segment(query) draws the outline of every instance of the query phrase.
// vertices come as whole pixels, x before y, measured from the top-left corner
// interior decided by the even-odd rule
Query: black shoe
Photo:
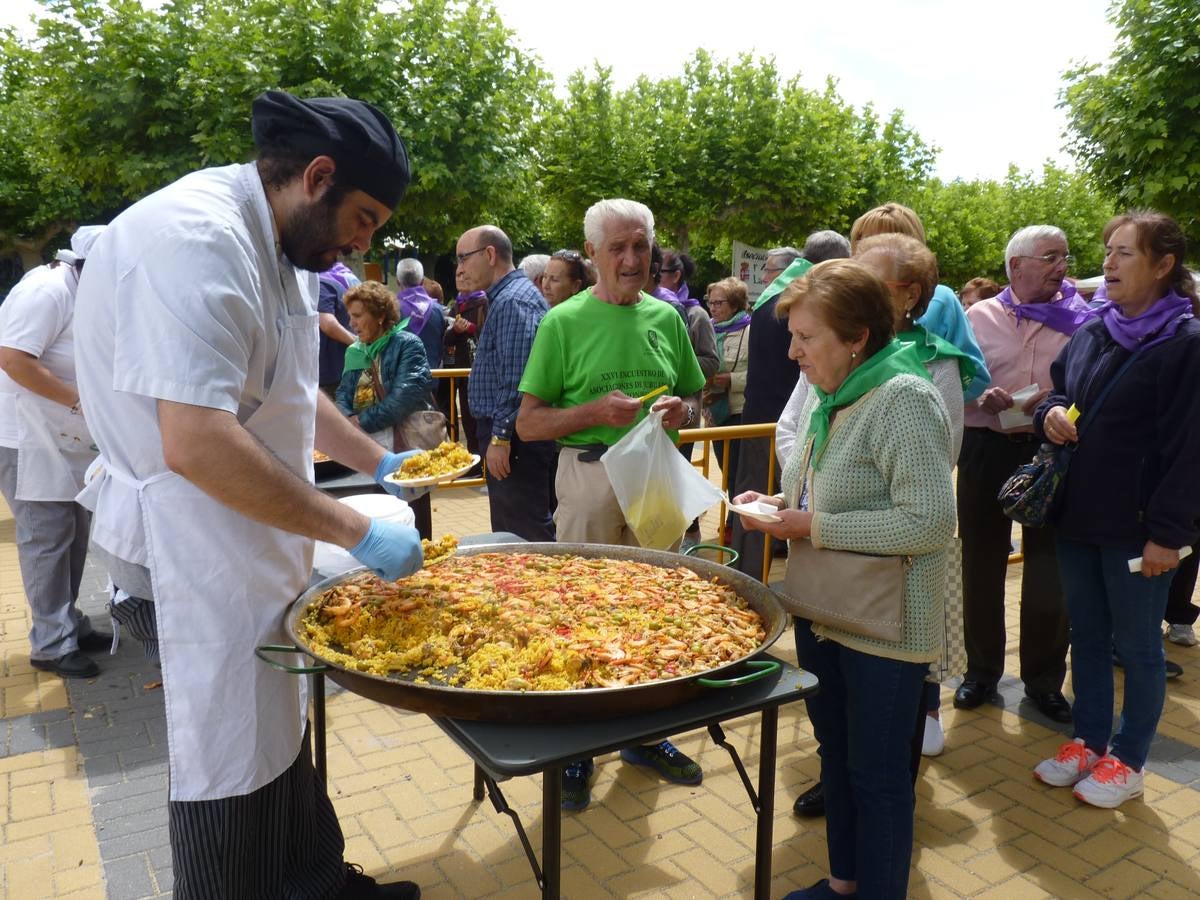
[[[594,771],[594,763],[592,759],[588,759],[568,764],[563,770],[561,785],[561,808],[570,811],[578,811],[587,807],[590,803],[590,779]]]
[[[1165,679],[1172,679],[1177,678],[1183,674],[1183,668],[1178,664],[1168,659],[1165,662]],[[1119,657],[1114,653],[1112,658],[1114,667],[1119,669],[1123,669],[1123,665]]]
[[[955,693],[953,703],[955,708],[968,710],[974,709],[991,700],[997,696],[996,686],[969,679],[963,681]]]
[[[1026,687],[1025,694],[1037,707],[1044,715],[1054,721],[1062,723],[1068,723],[1072,722],[1071,706],[1062,693],[1058,691],[1034,692]]]
[[[346,862],[346,879],[341,890],[336,896],[338,900],[419,900],[421,894],[419,886],[412,882],[403,881],[386,884],[380,884],[373,878],[364,874],[360,866]]]
[[[793,811],[796,816],[804,818],[814,818],[824,816],[825,810],[822,784],[818,781],[813,787],[799,796],[793,804]]]
[[[100,675],[100,670],[95,662],[77,650],[51,660],[30,659],[31,665],[37,669],[51,672],[65,678],[91,678]]]
[[[98,631],[92,631],[85,635],[79,638],[77,642],[79,650],[87,653],[109,651],[112,646],[113,638],[112,634]]]

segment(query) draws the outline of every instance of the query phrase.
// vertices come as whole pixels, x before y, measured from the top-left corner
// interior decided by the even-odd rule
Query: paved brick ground
[[[1188,670],[1168,688],[1167,706],[1146,781],[1146,799],[1112,812],[1080,806],[1067,791],[1046,789],[1031,780],[1030,767],[1057,747],[1063,729],[1044,720],[1023,700],[1019,683],[1006,678],[998,702],[972,714],[954,711],[945,696],[946,753],[923,764],[910,896],[920,898],[1005,897],[1200,897],[1200,652],[1169,646],[1168,653]],[[65,683],[28,666],[27,621],[10,518],[0,511],[0,895],[13,898],[169,898],[171,881],[165,819],[165,736],[158,673],[133,642],[123,642],[95,680]],[[347,855],[373,875],[416,879],[428,898],[533,898],[537,891],[508,819],[471,799],[472,769],[466,757],[426,717],[393,710],[336,689],[329,692],[329,785],[347,838]],[[706,768],[702,787],[667,786],[611,755],[600,759],[591,808],[565,818],[563,828],[563,891],[570,898],[749,897],[753,873],[754,816],[728,756],[702,732],[679,737],[678,744]],[[780,725],[773,896],[821,878],[826,859],[823,826],[791,817],[790,801],[817,776],[816,748],[801,705],[783,708]],[[435,530],[463,535],[487,530],[486,499],[479,488],[440,492],[433,501]],[[501,786],[540,850],[540,780],[520,777]],[[757,749],[757,717],[726,730],[752,772]],[[103,622],[103,574],[90,568],[82,606]],[[1017,565],[1009,575],[1010,647],[1015,648]],[[792,642],[785,637],[775,650],[794,660]],[[704,534],[715,533],[715,516],[708,516]]]

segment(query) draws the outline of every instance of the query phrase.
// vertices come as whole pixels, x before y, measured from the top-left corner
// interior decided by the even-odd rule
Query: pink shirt
[[[971,305],[966,314],[991,376],[990,387],[999,387],[1012,394],[1035,383],[1043,390],[1051,387],[1050,366],[1070,338],[1060,332],[1029,319],[1022,320],[1019,326],[1014,312],[997,299],[991,298]],[[997,415],[987,412],[976,401],[965,406],[964,427],[982,427],[1004,432]],[[1011,433],[1033,432],[1030,425],[1011,429]]]

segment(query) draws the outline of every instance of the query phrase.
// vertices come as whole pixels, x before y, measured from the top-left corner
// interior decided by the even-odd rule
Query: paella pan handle
[[[319,663],[313,666],[292,666],[270,658],[269,654],[280,653],[294,654],[306,652],[296,645],[261,645],[255,649],[255,656],[272,667],[291,674],[319,674],[327,672],[329,667]]]
[[[770,676],[777,673],[781,670],[780,662],[773,660],[750,660],[745,663],[747,668],[755,670],[745,675],[728,679],[697,678],[696,683],[707,688],[723,688],[734,687],[750,683]]]

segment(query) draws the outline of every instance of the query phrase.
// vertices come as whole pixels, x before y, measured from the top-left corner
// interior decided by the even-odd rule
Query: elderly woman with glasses
[[[706,297],[713,320],[720,366],[718,372],[708,379],[703,396],[705,424],[730,426],[741,424],[749,356],[748,352],[751,316],[748,310],[748,290],[744,282],[733,276],[708,285]],[[730,441],[728,466],[724,458],[725,441],[715,441],[713,447],[718,462],[726,472],[726,484],[732,488],[737,470],[740,441]]]

